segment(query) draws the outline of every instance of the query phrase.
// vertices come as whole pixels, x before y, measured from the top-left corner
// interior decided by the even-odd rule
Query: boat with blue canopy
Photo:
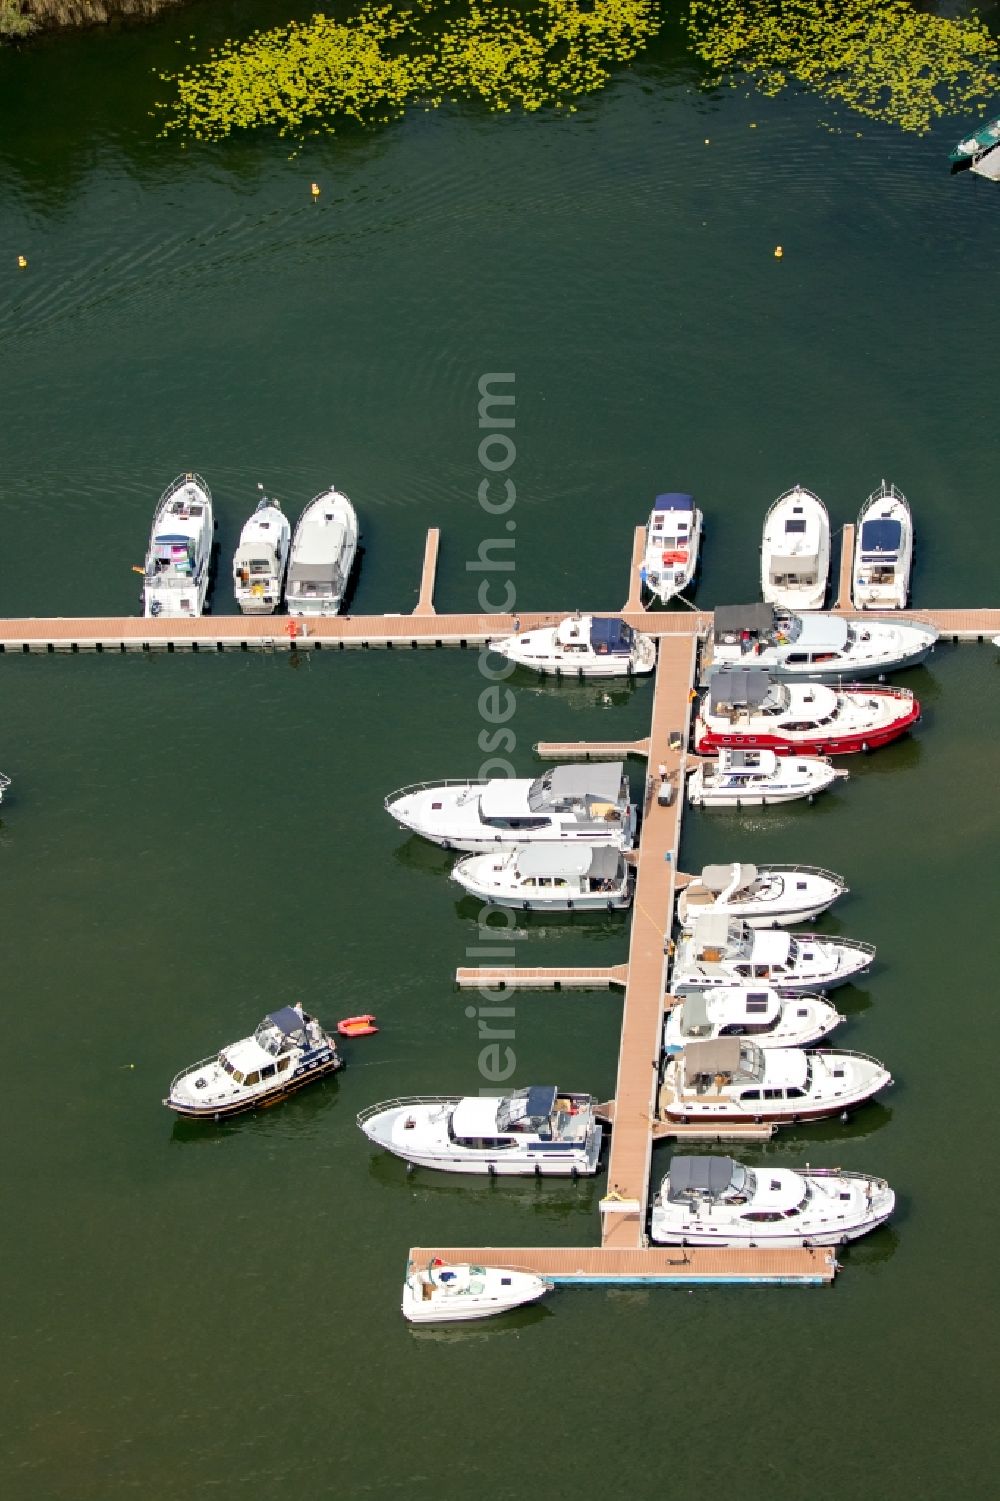
[[[691,495],[680,492],[667,492],[656,497],[647,525],[645,554],[642,569],[642,584],[652,597],[664,604],[690,586],[696,572],[703,526],[703,516]]]
[[[204,612],[208,592],[214,533],[213,499],[204,478],[195,473],[186,473],[177,477],[165,491],[158,502],[144,568],[143,607],[145,616],[151,618],[198,618]]]
[[[274,1104],[306,1085],[338,1071],[344,1065],[334,1037],[298,1004],[280,1008],[266,1015],[252,1035],[226,1046],[218,1053],[182,1071],[174,1079],[163,1103],[177,1114],[190,1118],[216,1120]]]
[[[861,610],[900,610],[906,607],[909,592],[913,547],[912,517],[907,499],[895,486],[883,480],[880,487],[869,496],[859,515],[856,532],[852,590],[854,608]]]
[[[561,620],[558,624],[516,633],[491,643],[491,649],[516,664],[549,675],[582,678],[624,677],[651,672],[656,662],[655,642],[651,638],[636,631],[619,617],[575,614]]]

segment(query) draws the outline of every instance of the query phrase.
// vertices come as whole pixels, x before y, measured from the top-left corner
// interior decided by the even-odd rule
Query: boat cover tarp
[[[774,626],[774,612],[772,604],[755,603],[746,605],[738,605],[717,607],[714,612],[714,634],[717,641],[723,636],[732,634],[738,635],[745,631],[757,636],[767,634]]]
[[[623,774],[623,762],[609,762],[601,764],[571,764],[555,767],[550,774],[551,778],[549,801],[571,800],[589,798],[597,802],[617,803],[620,793]]]
[[[500,1109],[498,1119],[502,1120],[505,1115],[510,1123],[527,1119],[535,1120],[548,1118],[554,1110],[557,1096],[557,1086],[529,1086],[511,1096]]]
[[[771,577],[788,574],[800,575],[809,571],[810,567],[818,567],[818,551],[804,551],[800,553],[784,555],[772,554],[769,565]]]
[[[726,888],[734,877],[738,877],[740,887],[751,884],[756,878],[757,872],[755,865],[738,863],[726,865],[708,865],[702,869],[701,883],[709,890],[719,893]]]
[[[654,502],[654,511],[693,511],[694,505],[693,496],[679,492],[669,492],[657,496]]]
[[[741,1041],[739,1037],[727,1037],[689,1043],[684,1050],[684,1068],[686,1080],[692,1080],[699,1075],[722,1073],[733,1073],[739,1069],[741,1054]]]
[[[709,685],[712,704],[745,705],[752,708],[765,702],[770,686],[769,674],[761,668],[716,668],[709,672]]]
[[[730,917],[727,913],[709,912],[698,916],[695,925],[694,937],[696,948],[701,949],[706,947],[723,949],[728,946]]]
[[[333,584],[339,581],[340,575],[339,561],[319,562],[303,562],[293,561],[289,570],[289,584],[312,582]]]
[[[794,644],[796,650],[842,650],[847,643],[848,627],[847,621],[841,617],[822,612],[804,613],[800,618],[800,628]]]
[[[591,850],[588,846],[565,843],[553,844],[541,842],[525,846],[519,850],[517,858],[517,870],[521,877],[538,877],[563,878],[584,875],[589,869],[591,862]]]
[[[734,1170],[738,1165],[730,1157],[708,1156],[674,1156],[670,1164],[668,1198],[673,1203],[692,1192],[702,1193],[715,1197],[725,1192],[733,1178]]]
[[[594,617],[591,626],[591,643],[595,652],[627,655],[631,652],[633,641],[633,631],[624,621],[614,618],[600,618]]]
[[[684,999],[682,1005],[682,1033],[687,1036],[698,1030],[703,1030],[710,1025],[708,1008],[709,998],[705,990],[689,993]]]
[[[304,1018],[294,1007],[286,1006],[268,1014],[267,1020],[274,1025],[286,1036],[292,1036],[304,1030]]]
[[[871,552],[877,554],[896,553],[900,548],[902,536],[902,526],[899,520],[891,518],[880,518],[863,522],[861,530],[861,545],[863,554]]]

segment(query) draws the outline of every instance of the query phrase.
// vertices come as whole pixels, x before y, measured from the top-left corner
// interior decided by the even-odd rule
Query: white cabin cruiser
[[[407,786],[387,796],[384,807],[401,826],[447,848],[471,852],[493,850],[495,846],[554,840],[632,848],[636,827],[636,816],[622,762],[560,765],[533,779],[452,780]]]
[[[204,611],[209,584],[214,532],[213,504],[208,486],[198,474],[190,473],[178,476],[161,496],[157,506],[144,568],[143,604],[145,618],[198,618]]]
[[[782,494],[771,506],[765,518],[761,556],[761,576],[764,601],[795,611],[821,609],[824,602],[830,565],[830,526],[827,510],[821,499],[808,489],[798,486]]]
[[[852,599],[856,609],[901,610],[905,608],[908,599],[913,551],[913,529],[911,512],[905,496],[883,479],[881,487],[870,495],[858,517],[853,568]]]
[[[795,1170],[769,1167],[749,1168],[728,1157],[675,1155],[651,1211],[650,1238],[659,1244],[745,1247],[834,1246],[859,1238],[888,1221],[894,1209],[896,1196],[884,1180],[863,1173],[812,1167]]]
[[[786,754],[850,754],[877,748],[902,736],[920,720],[920,704],[909,689],[882,685],[848,684],[836,687],[818,683],[772,680],[767,672],[756,667],[734,669],[718,667],[709,671],[707,688],[703,693],[694,730],[695,748],[704,754],[729,746],[744,749],[767,749]]]
[[[708,913],[743,919],[752,927],[783,926],[814,919],[849,890],[839,875],[821,868],[804,865],[772,864],[762,868],[746,862],[736,863],[709,865],[680,892],[677,914],[682,925],[689,926]]]
[[[538,1300],[552,1290],[553,1283],[532,1273],[468,1264],[447,1264],[435,1257],[425,1268],[416,1268],[412,1262],[408,1263],[400,1311],[409,1322],[422,1324],[465,1321],[497,1315]]]
[[[657,497],[647,525],[646,548],[642,570],[643,583],[652,595],[664,604],[688,587],[696,571],[704,517],[689,494],[667,493]]]
[[[312,500],[299,517],[292,540],[287,586],[287,605],[289,614],[299,616],[334,616],[340,611],[356,556],[358,540],[358,521],[353,505],[346,496],[332,488]]]
[[[778,804],[804,798],[811,799],[818,793],[830,787],[836,780],[849,778],[848,770],[835,768],[827,757],[779,756],[772,750],[739,749],[722,747],[716,756],[700,761],[688,778],[686,788],[689,802],[694,806],[737,808]]]
[[[271,614],[281,605],[288,562],[291,536],[290,522],[277,503],[263,495],[255,510],[243,527],[233,562],[234,591],[237,603],[244,614]]]
[[[767,604],[719,607],[714,612],[712,664],[719,667],[760,667],[773,678],[807,681],[838,681],[874,677],[923,663],[938,639],[937,627],[914,620],[849,619],[841,615],[820,611],[802,615]]]
[[[472,895],[487,902],[521,910],[574,911],[626,909],[632,898],[632,872],[620,847],[604,844],[572,844],[568,842],[541,842],[497,849],[482,854],[465,856],[457,862],[450,876]]]
[[[742,987],[721,987],[713,990],[689,992],[667,1012],[664,1028],[663,1046],[666,1053],[680,1051],[690,1042],[725,1037],[751,1036],[762,1048],[783,1047],[807,1047],[821,1041],[844,1019],[821,993],[783,996],[777,990]]]
[[[593,1175],[597,1170],[603,1130],[594,1117],[594,1100],[590,1095],[561,1092],[554,1086],[529,1086],[504,1096],[398,1098],[372,1106],[358,1114],[357,1123],[370,1141],[415,1165],[451,1172],[496,1175]]]
[[[216,1120],[275,1103],[306,1085],[339,1070],[343,1065],[334,1037],[298,1006],[285,1006],[265,1017],[252,1036],[244,1038],[175,1076],[164,1104],[184,1117]]]
[[[619,618],[576,614],[564,619],[554,626],[543,627],[502,638],[491,643],[491,649],[515,664],[557,676],[594,677],[624,677],[654,671],[656,660],[656,648],[652,638],[638,633]]]
[[[781,1125],[824,1119],[858,1107],[892,1082],[891,1075],[878,1060],[857,1051],[807,1050],[792,1047],[765,1049],[750,1038],[729,1037],[689,1043],[681,1052],[665,1055],[658,1102],[659,1118],[682,1123],[770,1123]]]
[[[875,946],[858,940],[812,935],[791,934],[781,929],[752,928],[747,922],[722,912],[697,917],[690,929],[683,929],[676,943],[671,986],[674,995],[717,986],[765,984],[787,994],[830,988],[853,980],[871,967],[875,956]]]

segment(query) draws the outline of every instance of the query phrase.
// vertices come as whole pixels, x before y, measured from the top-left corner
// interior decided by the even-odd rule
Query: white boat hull
[[[882,489],[871,496],[860,513],[857,526],[852,581],[852,600],[855,608],[861,610],[904,610],[908,601],[912,563],[913,541],[912,517],[908,503],[903,495],[883,483]],[[892,521],[899,524],[899,545],[891,560],[891,566],[879,567],[875,554],[866,554],[862,545],[862,535],[865,522],[870,519]]]
[[[417,1324],[435,1324],[470,1321],[499,1315],[537,1301],[551,1291],[552,1284],[534,1274],[487,1267],[461,1265],[457,1266],[432,1266],[421,1272],[411,1272],[404,1284],[401,1312],[409,1322]]]
[[[810,491],[798,486],[779,497],[770,508],[765,519],[761,557],[761,582],[764,601],[797,612],[823,609],[830,568],[830,529],[828,513],[823,502]]]
[[[358,523],[355,510],[348,497],[332,489],[317,497],[308,505],[297,523],[291,546],[286,599],[288,614],[299,617],[329,617],[337,615],[342,607],[356,558],[358,541]],[[311,593],[307,584],[300,585],[296,579],[297,564],[307,569],[336,568],[336,579],[331,583],[315,584]],[[330,546],[324,547],[323,528],[329,528]]]

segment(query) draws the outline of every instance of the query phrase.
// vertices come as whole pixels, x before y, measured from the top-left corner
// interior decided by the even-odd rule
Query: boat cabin
[[[578,824],[622,824],[629,805],[629,789],[622,762],[602,764],[568,765],[553,768],[531,782],[498,778],[490,781],[482,788],[479,805],[481,819],[493,826],[508,830],[540,829],[566,819],[556,816],[570,814]]]
[[[903,542],[902,522],[894,518],[878,518],[863,521],[861,525],[860,550],[860,561],[865,570],[865,583],[870,586],[893,585]]]
[[[462,1098],[451,1113],[448,1126],[448,1136],[456,1145],[475,1150],[493,1150],[540,1143],[552,1143],[586,1134],[578,1128],[590,1122],[591,1112],[582,1107],[590,1105],[590,1096],[560,1096],[556,1086],[528,1086],[500,1099],[488,1096]]]
[[[713,637],[715,662],[722,664],[762,655],[777,656],[783,666],[803,668],[837,661],[849,647],[852,636],[851,625],[841,617],[825,613],[799,614],[767,604],[718,607],[714,613]]]
[[[543,893],[545,889],[587,893],[618,892],[626,874],[626,866],[622,851],[608,846],[562,844],[547,845],[539,843],[526,846],[519,851],[517,859],[517,874],[519,885]]]
[[[592,653],[599,656],[630,656],[635,646],[635,631],[625,622],[617,618],[597,617],[584,617],[577,615],[562,620],[556,630],[555,637],[557,647],[564,653]]]
[[[696,991],[687,994],[682,1003],[680,1034],[686,1040],[695,1041],[706,1038],[742,1037],[774,1032],[782,1018],[782,1000],[774,990],[749,990],[737,989],[727,993]]]
[[[779,714],[787,707],[789,696],[787,687],[772,680],[768,672],[761,668],[735,668],[715,667],[708,674],[709,712],[734,719],[744,712],[752,714]]]
[[[783,509],[783,521],[779,523],[775,516],[776,533],[768,537],[771,547],[768,563],[769,584],[775,588],[815,589],[825,582],[826,570],[821,561],[821,530],[820,519],[813,508],[797,502]]]
[[[694,497],[677,491],[656,496],[649,524],[648,544],[651,549],[658,546],[665,550],[662,560],[664,564],[686,563],[694,520]]]

